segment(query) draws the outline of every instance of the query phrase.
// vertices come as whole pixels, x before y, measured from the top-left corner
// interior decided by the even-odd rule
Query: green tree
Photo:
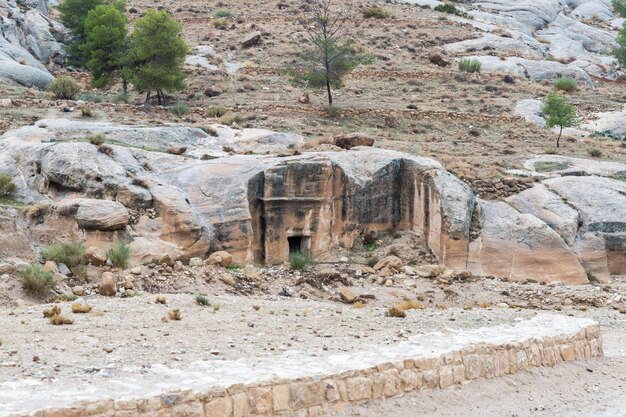
[[[121,77],[125,95],[127,91],[127,82],[122,72],[128,48],[127,31],[128,19],[119,8],[125,9],[125,5],[120,2],[116,5],[108,4],[98,6],[89,12],[84,24],[86,33],[85,50],[89,52],[89,58],[85,65],[93,73],[92,85],[100,88],[108,86]]]
[[[613,54],[618,61],[622,68],[626,68],[626,25],[625,25],[618,34],[617,38],[617,42],[619,46],[613,50]]]
[[[182,69],[185,58],[189,52],[189,48],[181,35],[181,25],[166,11],[157,11],[150,8],[135,24],[135,30],[131,35],[129,55],[127,61],[127,66],[123,71],[136,90],[146,94],[146,105],[150,106],[151,93],[156,91],[160,105],[162,103],[162,91],[172,92],[182,90],[185,86],[185,74]]]
[[[612,4],[615,14],[619,15],[621,17],[626,17],[626,1],[624,0],[612,0]]]
[[[60,21],[67,27],[74,38],[71,44],[67,48],[68,57],[70,62],[76,65],[83,65],[88,58],[84,45],[86,36],[85,23],[89,11],[104,3],[104,0],[64,0],[56,7],[60,13]]]
[[[555,93],[549,93],[543,103],[542,110],[546,120],[546,127],[551,128],[556,126],[560,127],[559,135],[558,135],[556,143],[557,149],[560,145],[560,139],[564,128],[578,125],[579,121],[576,115],[576,111],[574,106],[570,105],[563,96]]]
[[[351,23],[346,14],[340,12],[334,13],[332,9],[332,0],[317,0],[310,4],[309,10],[301,22],[306,32],[306,36],[311,46],[303,50],[302,57],[302,65],[288,70],[294,82],[313,88],[326,89],[329,107],[333,104],[332,89],[342,88],[343,78],[361,64],[366,64],[372,62],[372,57],[357,52],[351,40],[347,35],[347,31]]]

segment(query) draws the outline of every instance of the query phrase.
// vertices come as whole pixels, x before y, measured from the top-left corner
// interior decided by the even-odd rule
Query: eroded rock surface
[[[475,197],[469,186],[448,172],[435,160],[387,150],[358,146],[348,151],[299,153],[289,156],[226,153],[218,148],[225,143],[244,151],[260,146],[277,153],[300,144],[301,137],[272,132],[252,130],[237,131],[217,125],[215,137],[198,130],[177,125],[154,128],[46,121],[8,133],[0,138],[1,171],[11,174],[17,187],[14,198],[31,206],[24,210],[2,208],[4,217],[16,216],[18,220],[5,230],[17,238],[14,252],[4,255],[33,259],[41,246],[60,241],[85,241],[92,252],[103,252],[116,237],[129,241],[134,263],[165,262],[172,265],[176,260],[205,259],[212,252],[222,250],[232,255],[232,262],[277,264],[286,261],[292,251],[305,250],[320,258],[340,245],[350,247],[369,232],[413,231],[422,237],[440,264],[450,269],[519,280],[588,282],[588,276],[600,280],[626,271],[626,187],[620,176],[626,177],[626,167],[621,164],[545,155],[527,162],[528,175],[542,175],[544,181],[502,202],[483,201]],[[168,140],[188,150],[180,155],[162,151]],[[105,144],[93,144],[84,138],[97,133],[104,135]],[[0,239],[8,241],[3,230]],[[204,156],[213,152],[212,160]]]
[[[47,68],[48,65],[61,64],[65,60],[64,43],[69,39],[64,27],[48,16],[48,8],[50,4],[57,4],[40,1],[34,1],[0,0],[0,82],[44,89],[53,78]]]

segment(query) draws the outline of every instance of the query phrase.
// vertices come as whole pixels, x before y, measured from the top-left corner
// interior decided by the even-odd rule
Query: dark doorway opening
[[[302,253],[309,251],[309,244],[310,238],[306,236],[292,236],[288,237],[289,249],[290,254],[301,252]]]

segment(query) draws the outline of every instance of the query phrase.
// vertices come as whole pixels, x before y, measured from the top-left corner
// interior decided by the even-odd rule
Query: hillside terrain
[[[599,323],[602,336],[578,329],[572,339],[586,345],[571,356],[564,341],[556,361],[540,360],[537,368],[518,366],[519,356],[508,351],[515,365],[498,375],[487,361],[479,375],[489,381],[464,376],[448,385],[440,369],[434,388],[402,380],[379,401],[374,383],[369,397],[342,393],[342,402],[330,407],[309,399],[286,401],[306,416],[478,415],[493,416],[622,416],[626,405],[626,126],[626,75],[612,54],[625,21],[616,14],[609,0],[332,1],[334,12],[351,17],[345,29],[356,50],[374,59],[349,73],[328,107],[325,92],[295,85],[286,71],[299,63],[307,36],[301,21],[313,1],[127,0],[130,28],[149,9],[167,10],[180,23],[191,52],[185,59],[186,88],[166,93],[163,105],[132,89],[124,100],[121,82],[105,89],[93,88],[91,73],[67,64],[65,46],[72,38],[60,23],[55,1],[0,0],[0,173],[9,177],[15,188],[0,197],[0,411],[0,417],[34,415],[45,407],[59,407],[60,416],[81,400],[80,417],[109,415],[89,401],[115,397],[114,415],[149,415],[157,412],[132,396],[165,395],[172,389],[201,381],[223,387],[212,371],[226,369],[225,380],[265,385],[283,371],[291,382],[321,378],[308,364],[328,360],[347,372],[350,359],[379,350],[388,361],[372,372],[384,372],[400,346],[419,345],[419,339],[490,333],[496,325],[509,330],[542,319],[565,335],[566,323]],[[543,101],[555,91],[574,107],[580,123],[565,129],[557,149],[558,127],[547,129]],[[234,409],[239,382],[218,395],[201,399],[199,412],[175,408],[181,415],[244,416]],[[272,388],[267,410],[261,394],[247,394],[251,415],[285,415],[277,387]],[[53,78],[72,77],[83,90],[73,99],[58,99],[46,87]],[[23,277],[28,268],[40,269],[55,281],[37,294]],[[531,358],[531,342],[476,341],[478,347],[492,343],[501,351],[523,346]],[[258,361],[264,365],[249,381],[237,366]],[[477,73],[462,70],[464,60],[481,63]],[[557,87],[564,78],[575,86],[566,91]],[[58,254],[62,244],[77,256]],[[438,363],[453,366],[445,355]],[[604,339],[604,349],[590,343]],[[65,387],[49,402],[59,384]],[[468,396],[481,399],[467,405]]]

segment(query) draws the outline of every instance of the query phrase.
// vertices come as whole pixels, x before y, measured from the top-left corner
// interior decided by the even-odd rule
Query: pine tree
[[[85,26],[85,21],[89,12],[98,6],[104,4],[105,0],[64,0],[56,7],[60,13],[60,21],[67,27],[74,38],[73,42],[69,45],[67,49],[69,60],[74,64],[82,66],[88,58],[88,54],[84,47],[86,35]]]
[[[331,0],[317,0],[309,5],[310,12],[301,20],[308,39],[312,46],[304,50],[302,56],[302,65],[287,71],[297,84],[302,84],[312,88],[326,89],[329,107],[333,104],[332,90],[342,87],[344,77],[360,65],[372,62],[371,56],[359,54],[356,50],[352,42],[346,34],[350,21],[345,13],[333,13]]]
[[[92,85],[100,88],[108,86],[121,76],[125,95],[127,91],[127,81],[122,75],[122,70],[125,63],[128,43],[127,18],[119,8],[125,9],[125,4],[120,2],[116,5],[100,5],[89,12],[84,25],[86,33],[85,49],[89,52],[89,58],[85,65],[93,73]]]
[[[182,69],[185,58],[189,52],[189,48],[181,36],[182,26],[166,11],[157,11],[150,8],[135,24],[135,30],[131,35],[127,66],[123,71],[124,75],[133,85],[137,91],[146,93],[146,105],[149,106],[152,92],[157,92],[159,104],[162,104],[162,91],[172,92],[182,90],[185,86],[185,80],[186,76]]]
[[[558,135],[556,143],[557,149],[560,145],[560,140],[564,128],[578,125],[579,122],[574,107],[568,103],[564,97],[555,93],[550,93],[544,101],[542,109],[543,113],[546,118],[546,127],[551,128],[556,126],[560,127],[559,135]]]

